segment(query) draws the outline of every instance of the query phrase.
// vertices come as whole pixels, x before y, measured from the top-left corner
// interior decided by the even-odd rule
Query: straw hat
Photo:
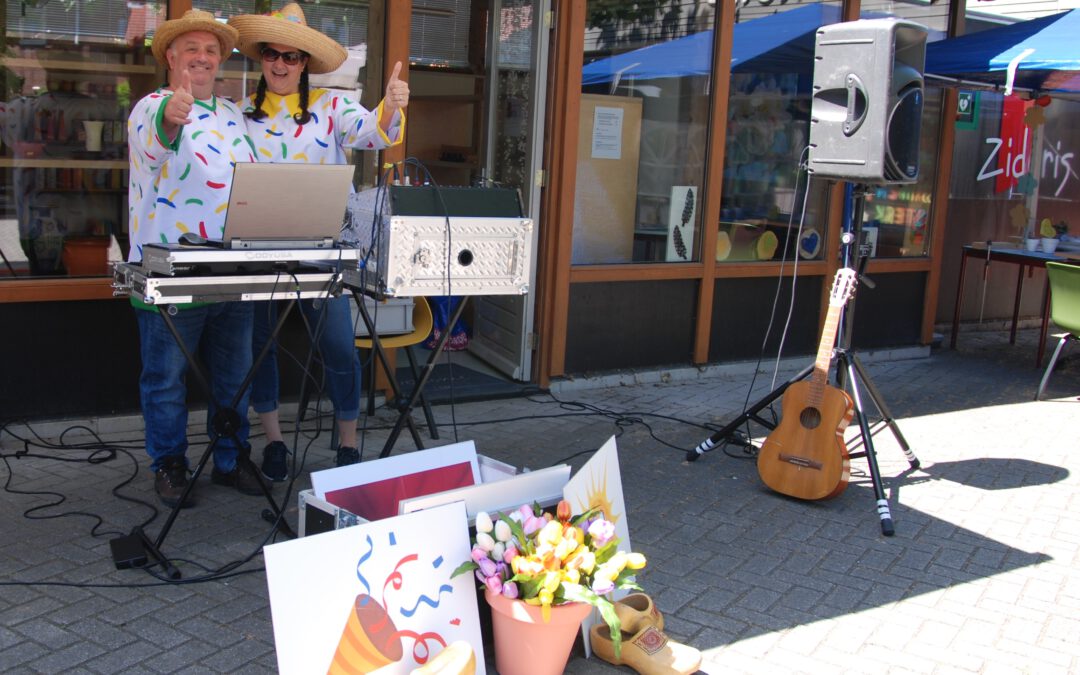
[[[227,59],[238,39],[238,34],[235,28],[224,23],[218,22],[212,14],[202,10],[192,9],[185,12],[181,18],[166,21],[157,28],[152,43],[152,53],[156,60],[163,65],[167,65],[166,50],[173,40],[181,34],[194,31],[203,31],[215,34],[222,46],[222,60]]]
[[[290,46],[309,54],[308,69],[311,74],[327,73],[336,70],[347,58],[347,50],[334,40],[318,30],[308,27],[301,7],[295,3],[288,3],[280,11],[265,15],[238,15],[229,19],[229,25],[235,27],[239,34],[238,50],[253,60],[261,61],[260,49],[262,43],[277,43]]]

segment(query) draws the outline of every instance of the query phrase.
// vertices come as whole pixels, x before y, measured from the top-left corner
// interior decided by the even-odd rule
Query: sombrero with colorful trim
[[[308,26],[301,7],[295,3],[288,3],[279,11],[264,15],[240,15],[230,18],[228,23],[239,32],[238,50],[246,56],[256,61],[261,61],[260,49],[264,43],[285,44],[309,54],[308,69],[311,74],[327,73],[336,70],[347,58],[347,51],[333,39],[321,32]]]
[[[217,21],[213,14],[199,9],[192,9],[185,12],[181,18],[165,21],[156,29],[151,47],[153,55],[160,64],[167,64],[165,53],[168,47],[175,38],[185,33],[195,31],[203,31],[215,34],[222,46],[222,60],[227,59],[238,39],[238,34],[236,29],[224,23]]]

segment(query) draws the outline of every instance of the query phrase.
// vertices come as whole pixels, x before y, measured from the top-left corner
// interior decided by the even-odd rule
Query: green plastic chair
[[[1051,373],[1067,341],[1080,339],[1080,265],[1076,265],[1057,262],[1047,262],[1046,267],[1050,288],[1051,321],[1066,331],[1055,348],[1034,399],[1038,401],[1043,393]]]

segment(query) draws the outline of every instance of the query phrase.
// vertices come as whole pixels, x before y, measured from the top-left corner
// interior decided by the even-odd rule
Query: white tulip
[[[490,516],[487,512],[482,511],[476,514],[476,526],[477,532],[484,533],[490,533],[494,527],[493,522]]]
[[[495,542],[491,535],[484,532],[477,533],[476,544],[486,551],[491,552],[495,546]]]
[[[501,542],[506,542],[510,540],[512,536],[511,526],[501,519],[494,524],[494,534],[496,539]]]
[[[496,542],[491,552],[491,558],[497,561],[501,561],[505,552],[505,544],[502,542]]]

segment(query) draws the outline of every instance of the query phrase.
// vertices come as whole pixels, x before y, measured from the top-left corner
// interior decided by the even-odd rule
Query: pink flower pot
[[[592,609],[587,603],[573,603],[551,607],[550,620],[545,622],[542,615],[542,608],[486,591],[484,596],[491,607],[495,649],[496,670],[501,675],[559,675],[564,672],[567,661],[582,622]]]

